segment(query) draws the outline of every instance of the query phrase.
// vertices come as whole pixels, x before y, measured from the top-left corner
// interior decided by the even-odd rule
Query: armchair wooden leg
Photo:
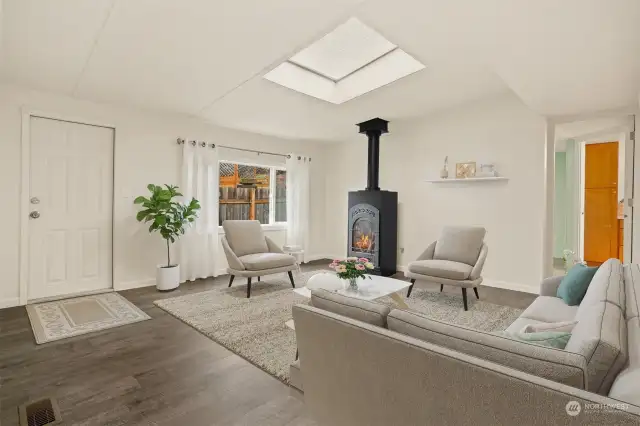
[[[463,300],[464,306],[464,310],[466,311],[468,310],[467,299],[467,289],[463,287],[462,290]]]
[[[261,277],[259,275],[257,278],[258,283],[259,282],[261,281]]]
[[[295,288],[295,284],[293,276],[292,271],[288,271],[288,275],[291,282],[292,287]]]
[[[407,299],[410,295],[412,291],[414,284],[416,280],[417,279],[411,279],[411,285],[408,289],[407,296],[406,295]]]
[[[474,287],[473,289],[475,293],[477,299],[479,299],[479,295],[478,292],[477,287]]]
[[[441,284],[440,292],[444,291],[443,290],[443,284]]]
[[[247,280],[247,298],[250,298],[251,286],[251,277],[248,277]]]
[[[229,282],[228,287],[232,287],[231,286],[235,277],[234,275],[230,275],[230,279]]]

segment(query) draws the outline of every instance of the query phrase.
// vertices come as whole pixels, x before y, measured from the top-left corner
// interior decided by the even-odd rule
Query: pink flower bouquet
[[[336,259],[328,266],[337,272],[336,273],[339,278],[349,280],[352,287],[357,287],[355,281],[359,278],[371,278],[366,275],[366,271],[374,269],[374,265],[366,258],[349,257],[345,260]]]

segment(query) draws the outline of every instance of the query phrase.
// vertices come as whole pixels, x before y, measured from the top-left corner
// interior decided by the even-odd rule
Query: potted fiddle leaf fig
[[[167,265],[158,265],[156,284],[158,290],[163,291],[173,290],[179,286],[180,278],[179,264],[171,264],[170,244],[174,243],[179,237],[185,233],[185,228],[197,219],[197,212],[200,208],[199,202],[194,198],[187,204],[182,203],[176,199],[182,196],[177,186],[167,185],[161,186],[150,184],[146,187],[150,192],[150,197],[140,196],[134,200],[134,204],[141,205],[142,210],[138,212],[136,218],[139,222],[150,223],[149,233],[158,232],[166,242],[167,250]]]

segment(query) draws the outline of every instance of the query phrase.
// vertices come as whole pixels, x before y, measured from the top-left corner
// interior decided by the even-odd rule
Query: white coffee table
[[[410,282],[376,275],[367,275],[367,278],[362,279],[358,279],[358,291],[350,290],[343,280],[339,279],[334,273],[321,273],[310,277],[305,287],[293,289],[294,292],[305,297],[310,298],[312,289],[322,289],[339,293],[346,296],[369,301],[375,300],[387,296],[391,297],[398,306],[404,309],[408,308],[402,296],[398,292],[408,288],[411,284]]]

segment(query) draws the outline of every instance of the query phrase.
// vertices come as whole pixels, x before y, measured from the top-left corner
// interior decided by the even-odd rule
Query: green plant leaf
[[[136,220],[143,222],[150,222],[148,230],[151,232],[159,232],[162,237],[168,241],[175,242],[175,240],[185,233],[185,226],[195,221],[197,217],[196,211],[200,208],[199,202],[194,198],[190,200],[188,204],[181,203],[177,197],[183,197],[177,186],[165,184],[161,186],[150,184],[147,187],[151,194],[149,198],[142,196],[138,197],[134,200],[135,204],[142,205],[142,209],[136,214]]]
[[[150,210],[146,209],[148,210],[143,210],[138,212],[136,216],[137,221],[141,222],[142,221],[145,219],[150,212]]]

